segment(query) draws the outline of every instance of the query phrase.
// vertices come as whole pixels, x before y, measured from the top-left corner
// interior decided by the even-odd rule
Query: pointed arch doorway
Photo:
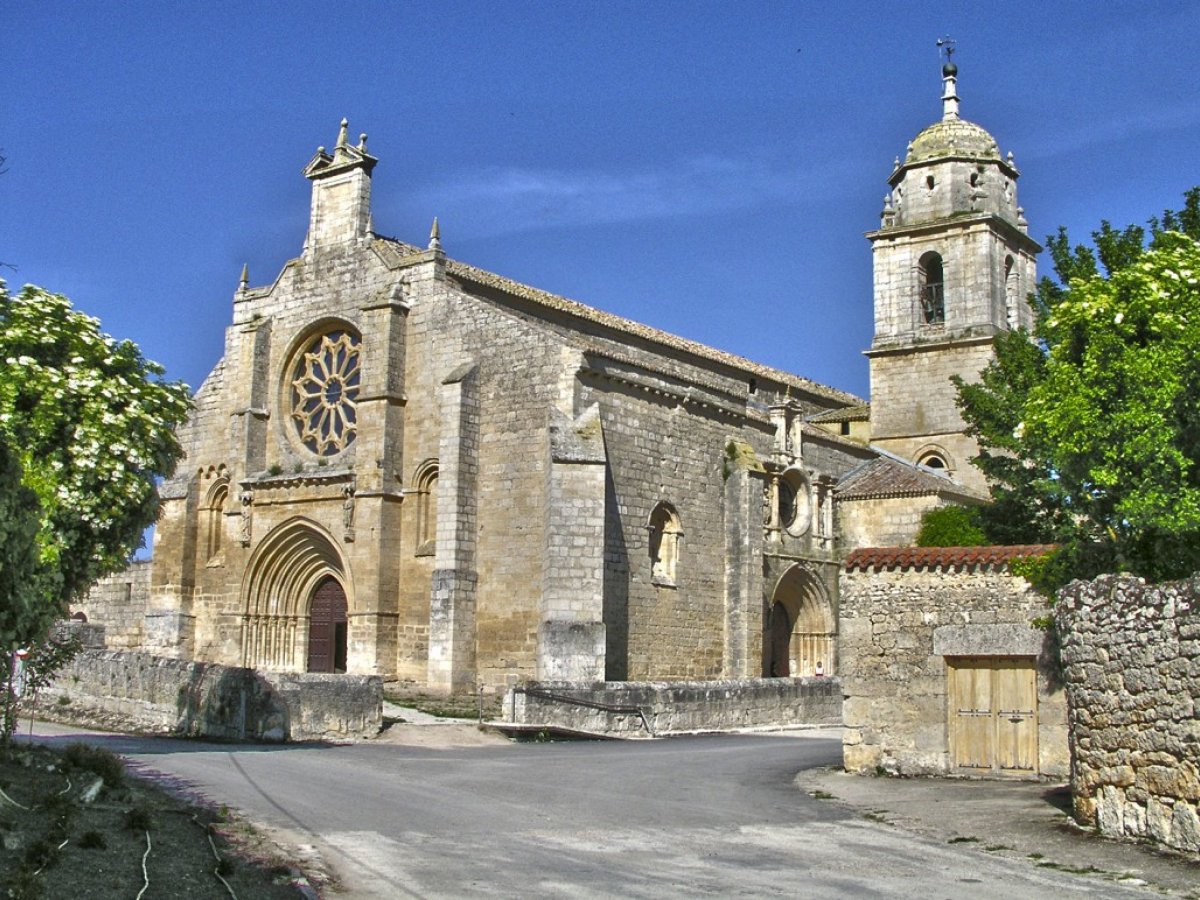
[[[339,672],[347,669],[348,646],[347,635],[348,608],[354,603],[353,581],[335,540],[322,528],[309,520],[297,518],[273,529],[253,553],[242,582],[243,607],[241,637],[243,665],[252,668],[279,671]]]
[[[824,586],[813,572],[799,563],[787,569],[776,585],[771,598],[769,627],[764,655],[764,672],[768,677],[813,676],[818,670],[827,675],[836,672],[836,631],[833,610]]]
[[[347,600],[345,592],[340,583],[331,576],[327,576],[317,584],[310,602],[309,631],[307,662],[307,672],[342,673],[346,671],[347,648]]]

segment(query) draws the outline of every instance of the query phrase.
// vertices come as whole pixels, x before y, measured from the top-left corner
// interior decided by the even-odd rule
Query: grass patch
[[[125,779],[125,768],[119,757],[104,749],[81,743],[76,743],[68,746],[63,754],[63,761],[72,769],[90,773],[101,778],[107,788],[114,788],[121,786]]]
[[[818,789],[808,792],[810,797],[820,800],[831,800],[836,799],[835,795],[823,790]]]
[[[995,852],[1011,850],[1013,848],[1000,844],[995,844],[991,845],[988,845],[984,848],[986,852]]]
[[[949,840],[948,844],[978,843],[979,841],[978,837],[968,836],[959,836]]]

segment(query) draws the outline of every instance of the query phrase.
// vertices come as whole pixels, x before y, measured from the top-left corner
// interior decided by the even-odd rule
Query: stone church
[[[125,592],[125,625],[115,629],[115,593],[102,585],[78,607],[96,622],[110,621],[110,636],[155,653],[272,670],[377,674],[443,691],[541,681],[694,680],[836,673],[840,563],[856,547],[908,544],[926,508],[985,499],[948,377],[975,375],[988,360],[994,335],[1029,321],[1037,251],[1016,198],[1017,168],[983,128],[959,118],[955,67],[943,68],[943,117],[919,134],[893,168],[878,230],[873,231],[875,334],[870,350],[871,401],[545,292],[456,260],[444,250],[436,221],[424,247],[380,235],[371,216],[371,175],[377,161],[343,123],[333,148],[319,148],[302,171],[311,184],[311,211],[302,251],[268,285],[252,286],[245,272],[233,299],[223,356],[195,396],[195,411],[180,435],[187,457],[161,491],[164,505],[149,566]]]

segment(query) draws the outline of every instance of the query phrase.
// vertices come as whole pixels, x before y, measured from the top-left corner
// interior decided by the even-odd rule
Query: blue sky
[[[1140,223],[1200,182],[1199,4],[1192,3],[780,3],[772,2],[316,3],[48,2],[9,5],[2,16],[6,81],[0,97],[0,146],[9,161],[0,182],[0,259],[17,267],[2,273],[13,287],[29,281],[66,294],[116,336],[132,338],[173,376],[196,387],[219,357],[241,266],[248,262],[252,285],[267,284],[302,247],[310,190],[300,171],[318,145],[331,145],[344,115],[378,158],[372,197],[377,232],[422,244],[436,214],[450,256],[605,309],[865,396],[872,323],[870,249],[862,234],[875,227],[892,162],[917,132],[940,116],[939,35],[957,39],[963,116],[989,129],[1022,170],[1018,196],[1038,240],[1063,223],[1081,240],[1102,219]]]

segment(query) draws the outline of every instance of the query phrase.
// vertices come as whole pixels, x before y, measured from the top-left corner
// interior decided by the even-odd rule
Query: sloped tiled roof
[[[819,413],[806,417],[806,421],[816,424],[827,423],[835,423],[859,421],[867,421],[870,417],[870,404],[865,404],[848,406]]]
[[[954,482],[947,476],[937,474],[928,468],[901,460],[888,454],[859,465],[844,475],[835,488],[835,496],[840,500],[881,499],[895,497],[939,495],[963,498],[979,502],[985,498]]]
[[[679,351],[798,389],[832,402],[848,405],[862,403],[863,398],[782,370],[756,363],[748,359],[591,307],[579,302],[544,291],[452,259],[447,259],[446,270],[454,278],[499,291],[524,300],[643,340]],[[378,237],[379,242],[393,245],[394,251],[401,257],[422,251],[412,245],[389,238]]]
[[[846,571],[871,569],[915,569],[979,567],[995,568],[1005,566],[1013,560],[1040,556],[1055,550],[1055,544],[1035,544],[1031,545],[957,547],[902,547],[860,548],[851,552],[845,562]]]

